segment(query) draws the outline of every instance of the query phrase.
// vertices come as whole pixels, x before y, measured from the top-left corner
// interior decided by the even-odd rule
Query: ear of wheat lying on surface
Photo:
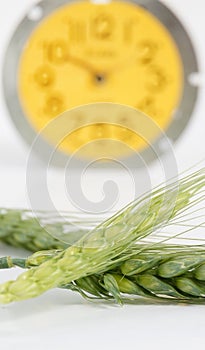
[[[173,241],[179,238],[183,241],[185,233],[191,233],[193,229],[202,228],[204,215],[200,212],[203,207],[205,183],[205,170],[204,168],[185,177],[180,180],[158,188],[134,201],[115,215],[99,224],[92,230],[82,230],[78,232],[79,240],[72,238],[69,244],[64,240],[56,238],[48,233],[38,221],[30,215],[29,211],[12,210],[0,209],[0,239],[6,243],[31,250],[36,253],[26,259],[17,259],[9,257],[0,258],[0,268],[7,268],[18,266],[28,269],[15,280],[0,285],[0,303],[8,303],[36,297],[50,289],[57,287],[68,289],[79,292],[85,297],[101,299],[114,300],[121,305],[124,301],[138,297],[149,299],[186,302],[205,302],[205,247],[203,243],[203,238],[187,238],[192,244],[177,244]],[[62,222],[53,225],[55,231],[63,231],[66,225]],[[167,227],[173,227],[176,231],[171,233],[165,232]]]

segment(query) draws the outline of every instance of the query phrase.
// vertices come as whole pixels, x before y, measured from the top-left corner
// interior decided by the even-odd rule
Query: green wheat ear
[[[119,262],[117,266],[106,273],[90,275],[60,286],[62,288],[78,292],[84,297],[91,299],[95,298],[108,300],[113,298],[118,304],[122,305],[124,300],[133,300],[134,297],[139,297],[159,301],[163,300],[168,301],[195,303],[205,303],[205,278],[204,274],[205,266],[205,246],[196,246],[168,245],[161,244],[151,248],[146,245],[141,246],[142,253],[139,253],[139,247],[135,246],[131,249],[129,253],[132,257],[124,262]],[[34,266],[38,266],[45,261],[50,259],[58,254],[57,250],[51,251],[44,251],[36,253],[26,259],[0,258],[0,266],[3,268],[9,268],[15,266],[26,267],[30,268]],[[157,254],[159,259],[154,258]],[[139,265],[140,260],[140,270],[138,270]]]
[[[167,225],[183,212],[204,199],[203,190],[205,183],[205,170],[201,170],[171,185],[160,188],[135,201],[115,215],[98,226],[79,240],[76,245],[67,248],[44,262],[39,267],[34,267],[20,275],[16,281],[10,281],[0,286],[0,303],[8,303],[14,301],[19,301],[37,296],[52,288],[65,285],[90,275],[102,274],[117,266],[120,261],[130,258],[130,250],[143,238],[151,234],[163,225]],[[173,288],[166,285],[166,281],[161,287],[161,291],[156,277],[151,274],[150,276],[144,275],[136,279],[137,284],[143,288],[143,290],[148,290],[147,281],[149,280],[155,293],[160,290],[162,293],[169,292],[169,297],[174,297],[174,293]],[[103,281],[105,289],[112,289],[112,294],[119,302],[120,300],[116,291],[117,285],[109,274]],[[139,247],[137,254],[141,252]]]

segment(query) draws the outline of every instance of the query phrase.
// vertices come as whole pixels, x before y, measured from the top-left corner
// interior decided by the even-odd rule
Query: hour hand
[[[72,56],[69,52],[67,55],[67,62],[69,62],[79,67],[88,71],[93,74],[95,74],[95,70],[91,64],[87,61],[85,61],[82,59],[78,57]]]
[[[95,70],[91,64],[80,57],[74,56],[69,52],[69,48],[66,42],[59,40],[58,40],[51,43],[47,46],[47,53],[49,61],[53,64],[59,65],[61,64],[70,63],[81,68],[86,70],[93,74],[95,74]]]

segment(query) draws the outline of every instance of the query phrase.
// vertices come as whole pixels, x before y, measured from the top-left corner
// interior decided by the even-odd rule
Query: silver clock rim
[[[192,42],[186,30],[173,12],[161,2],[154,0],[123,0],[143,7],[156,17],[164,25],[171,35],[175,42],[182,60],[184,75],[184,87],[182,97],[178,107],[173,116],[173,121],[166,131],[166,136],[171,143],[175,142],[186,128],[193,114],[194,108],[196,104],[199,89],[197,85],[192,85],[189,80],[191,75],[199,72],[197,59]],[[67,4],[81,0],[42,0],[34,5],[41,8],[43,12],[42,17],[37,21],[32,20],[26,15],[20,23],[10,41],[4,58],[3,71],[3,91],[9,114],[16,128],[28,145],[31,146],[36,138],[37,133],[30,123],[26,116],[20,101],[17,84],[18,78],[18,69],[21,53],[31,33],[42,20],[58,8]],[[36,151],[43,160],[47,160],[53,148],[42,138],[38,139],[38,147],[36,147]],[[156,154],[150,147],[139,153],[145,163],[150,163],[156,159]],[[158,157],[163,155],[167,151],[162,146],[164,137],[163,133],[153,144]],[[58,157],[55,157],[55,166],[63,167],[67,162],[70,156],[59,151],[58,150]],[[131,156],[126,158],[126,162],[131,167],[140,167],[140,163]],[[82,164],[83,160],[79,160]]]

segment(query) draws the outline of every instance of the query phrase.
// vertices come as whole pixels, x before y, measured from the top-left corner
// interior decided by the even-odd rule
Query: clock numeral
[[[90,28],[91,30],[91,34],[95,39],[102,40],[106,40],[111,38],[113,33],[113,29],[114,23],[112,17],[106,14],[101,14],[92,19]]]
[[[152,96],[147,95],[147,96],[142,99],[136,106],[136,108],[140,110],[149,116],[153,118],[159,117],[158,116],[159,112],[158,111],[155,100]]]
[[[68,31],[68,38],[70,43],[76,45],[81,44],[86,41],[87,32],[86,27],[87,27],[85,23],[80,21],[73,20],[69,20],[67,23]]]
[[[68,50],[68,46],[66,42],[61,39],[50,42],[44,43],[44,54],[46,59],[49,60],[50,63],[57,64],[62,64],[66,62],[67,60]]]
[[[141,63],[145,65],[151,63],[154,59],[158,50],[158,46],[154,41],[150,40],[146,40],[141,42],[137,45],[137,49],[138,59]]]
[[[61,113],[65,110],[64,102],[62,96],[61,96],[58,94],[53,94],[49,96],[48,96],[45,102],[44,108],[44,112],[49,118],[55,117]]]
[[[149,78],[149,82],[147,84],[147,89],[151,91],[153,93],[158,93],[162,91],[167,85],[167,77],[165,72],[160,68],[156,66],[149,66],[148,74]]]
[[[53,84],[54,80],[54,73],[47,64],[43,66],[39,67],[36,71],[34,75],[35,82],[39,85],[37,86],[39,86],[43,88],[47,88],[51,86]]]
[[[128,44],[132,43],[135,37],[135,30],[137,23],[138,25],[137,19],[130,19],[126,21],[125,21],[123,25],[123,41],[127,44]]]

